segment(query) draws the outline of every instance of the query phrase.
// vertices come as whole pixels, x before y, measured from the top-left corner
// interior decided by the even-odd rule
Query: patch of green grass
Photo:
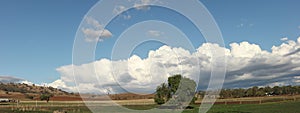
[[[234,105],[215,105],[207,112],[210,113],[300,113],[300,102],[277,102],[279,103],[274,103],[256,104],[244,104],[238,105],[240,104]],[[186,110],[182,113],[198,113],[199,111],[199,105],[194,105],[195,109],[191,110]]]
[[[147,110],[152,109],[157,107],[157,105],[141,105],[137,106],[133,105],[125,105],[123,106],[129,109],[138,110]]]
[[[300,113],[300,107],[299,109],[300,102],[281,102],[277,103],[273,103],[257,104],[251,104],[233,105],[215,105],[210,109],[208,113]]]

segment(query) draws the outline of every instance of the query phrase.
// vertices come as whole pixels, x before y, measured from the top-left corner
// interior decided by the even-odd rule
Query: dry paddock
[[[74,107],[87,106],[85,105],[92,106],[105,106],[124,105],[151,105],[155,104],[154,100],[152,99],[142,99],[138,100],[122,100],[102,101],[88,101],[82,102],[84,101],[49,101],[48,103],[45,101],[20,101],[20,103],[0,103],[0,108],[5,108],[10,107],[8,108],[28,107],[41,107],[39,108],[48,107]],[[257,104],[274,102],[289,101],[300,101],[300,95],[296,95],[298,96],[281,96],[261,97],[242,98],[222,99],[217,99],[217,101],[213,104],[223,104],[227,105],[234,104]],[[197,104],[201,104],[203,100],[197,100],[196,102]]]

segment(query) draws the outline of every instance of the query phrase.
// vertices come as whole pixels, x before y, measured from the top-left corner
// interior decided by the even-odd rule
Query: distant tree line
[[[196,84],[193,80],[183,77],[180,75],[175,75],[168,78],[168,83],[163,83],[157,87],[154,99],[157,104],[163,104],[175,97],[175,98],[185,98],[191,95],[195,94],[195,97],[199,98],[203,98],[206,92],[204,91],[198,91],[197,93],[193,93],[194,89],[195,91]],[[287,86],[276,86],[272,87],[266,86],[268,87],[262,87],[254,86],[250,88],[246,88],[228,89],[223,89],[221,90],[219,95],[215,96],[222,99],[228,98],[232,98],[253,97],[271,96],[284,95],[300,95],[300,86],[293,86],[289,85]],[[182,92],[187,92],[185,93],[181,93],[185,95],[180,95],[176,94],[178,87],[179,89],[180,83],[181,85],[185,84],[184,85],[183,91],[179,91]],[[195,102],[196,98],[192,98],[191,104]],[[181,100],[183,99],[178,99]],[[182,100],[185,101],[184,99]]]
[[[269,96],[284,95],[296,95],[300,94],[300,86],[294,86],[288,85],[290,86],[280,86],[268,87],[270,86],[264,87],[259,87],[255,86],[250,88],[242,89],[244,88],[234,89],[222,89],[220,92],[219,98],[234,98],[251,97]],[[202,98],[205,94],[205,92],[204,91],[199,91],[198,94],[199,96],[200,94]]]

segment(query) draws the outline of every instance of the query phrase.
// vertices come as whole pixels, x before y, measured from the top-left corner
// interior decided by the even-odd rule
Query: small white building
[[[10,102],[10,99],[4,98],[0,98],[0,102]]]

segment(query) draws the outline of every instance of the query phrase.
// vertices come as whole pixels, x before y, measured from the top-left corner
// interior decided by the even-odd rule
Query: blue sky
[[[292,0],[288,1],[280,0],[266,0],[262,1],[258,0],[247,0],[249,1],[233,0],[223,1],[223,3],[219,0],[203,0],[202,3],[205,4],[208,9],[212,14],[215,18],[223,34],[225,43],[227,44],[231,42],[239,42],[244,40],[261,45],[262,48],[269,50],[273,45],[277,45],[281,43],[279,39],[283,37],[287,37],[290,39],[296,39],[300,34],[299,23],[300,16],[297,12],[299,8],[300,1]],[[243,27],[237,27],[242,25],[243,23]]]
[[[88,1],[76,0],[50,1],[28,0],[24,1],[16,0],[0,0],[0,12],[1,18],[0,25],[0,46],[1,56],[0,75],[12,75],[39,83],[52,81],[58,78],[59,76],[55,69],[60,66],[72,63],[71,56],[72,58],[72,47],[75,34],[78,26],[85,14],[97,1],[87,0]]]
[[[56,0],[41,1],[37,0],[0,0],[0,13],[1,17],[0,26],[0,75],[10,75],[25,79],[36,83],[51,82],[59,78],[60,74],[55,69],[61,66],[72,64],[72,49],[75,35],[79,25],[84,16],[98,0],[64,0],[60,1]],[[260,45],[262,49],[269,50],[274,45],[278,45],[282,43],[281,38],[286,37],[295,41],[300,35],[300,16],[298,12],[300,9],[299,5],[300,1],[294,0],[287,1],[281,0],[251,0],[247,1],[235,0],[200,0],[207,8],[214,17],[222,32],[226,47],[229,47],[229,43],[246,41]],[[201,34],[197,33],[188,22],[181,23],[177,22],[179,18],[167,18],[162,11],[166,11],[167,14],[173,13],[159,8],[151,8],[147,15],[145,12],[132,10],[130,13],[132,19],[127,20],[125,19],[115,20],[116,22],[107,27],[113,34],[112,38],[106,40],[106,42],[100,42],[97,48],[96,55],[96,59],[105,58],[109,56],[110,52],[109,48],[126,27],[126,26],[139,20],[160,18],[173,24],[185,32],[189,32],[187,34],[194,46],[198,47],[205,41],[202,39],[194,39],[194,37],[201,37]],[[156,49],[162,44],[156,43],[142,46],[141,50],[137,49],[135,54],[139,54],[144,58],[149,49]],[[125,28],[119,27],[121,23],[126,23]],[[152,12],[152,16],[148,14]]]

